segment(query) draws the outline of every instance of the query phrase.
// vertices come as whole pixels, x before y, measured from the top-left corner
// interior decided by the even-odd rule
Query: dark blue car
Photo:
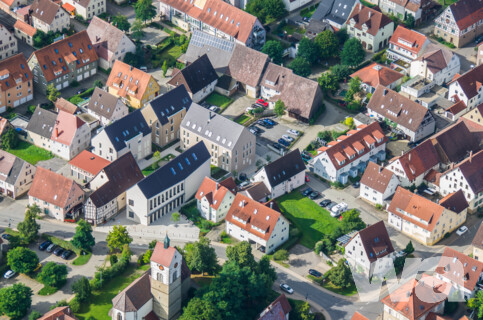
[[[46,241],[42,243],[39,246],[39,250],[42,251],[46,250],[52,243],[51,241]]]
[[[282,138],[281,137],[278,141],[278,143],[284,146],[288,147],[290,144],[291,143],[286,140]]]

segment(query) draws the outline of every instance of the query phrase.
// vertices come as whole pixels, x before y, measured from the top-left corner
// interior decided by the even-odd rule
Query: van
[[[342,202],[343,203],[340,203],[331,208],[331,215],[332,217],[336,217],[340,215],[343,212],[347,210],[348,206],[346,203]]]
[[[139,69],[142,71],[147,72],[148,70],[149,69],[145,66],[141,66]]]

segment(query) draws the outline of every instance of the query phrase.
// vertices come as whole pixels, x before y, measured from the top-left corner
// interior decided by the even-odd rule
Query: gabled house
[[[319,3],[319,5],[311,17],[308,28],[310,29],[312,24],[319,22],[325,21],[329,23],[332,28],[337,31],[345,27],[351,13],[354,8],[359,2],[355,0],[324,0]]]
[[[472,255],[475,260],[479,261],[483,261],[483,222],[479,227],[472,241],[473,255]]]
[[[178,210],[188,200],[194,195],[205,177],[209,176],[210,172],[210,154],[205,146],[203,142],[199,142],[182,153],[168,163],[140,181],[129,189],[126,192],[127,202],[126,214],[128,219],[135,221],[144,225],[149,225],[164,216],[170,214],[174,211]]]
[[[229,172],[235,171],[239,173],[249,166],[255,163],[255,152],[256,140],[255,136],[245,127],[232,121],[193,102],[181,123],[181,149],[186,150],[200,141],[204,142],[207,148],[211,153],[211,164],[219,167]]]
[[[393,129],[407,136],[409,141],[418,141],[434,133],[436,125],[436,122],[430,110],[392,90],[380,85],[376,89],[367,106],[368,113],[379,121],[387,121],[392,124]]]
[[[461,225],[466,221],[466,210],[459,213],[444,207],[399,186],[388,208],[388,223],[390,226],[424,245],[430,246],[435,244],[445,236],[445,234],[450,233]]]
[[[2,10],[7,13],[13,16],[16,16],[15,11],[21,7],[19,6],[23,6],[27,5],[28,1],[26,0],[0,0],[0,10]]]
[[[264,166],[252,177],[252,181],[259,182],[263,182],[269,191],[270,193],[270,198],[274,199],[280,196],[291,192],[305,183],[305,173],[306,167],[304,162],[301,157],[299,149],[295,149],[276,160]]]
[[[457,54],[454,53],[450,50],[433,44],[429,44],[422,55],[411,62],[410,75],[412,77],[420,76],[438,85],[442,85],[451,81],[460,70],[460,60]]]
[[[395,256],[393,246],[383,221],[380,221],[369,226],[364,229],[357,232],[345,245],[344,256],[353,269],[360,273],[364,274],[370,278],[374,274],[380,276],[385,275],[393,266],[392,260]],[[391,258],[387,260],[379,260],[383,258]]]
[[[393,60],[397,63],[392,65],[394,67],[401,67],[397,62],[399,60],[409,63],[418,58],[424,51],[426,47],[430,44],[430,40],[424,35],[418,32],[411,29],[406,28],[399,24],[394,32],[389,41],[389,47],[387,51],[387,58]]]
[[[203,218],[217,223],[223,220],[232,204],[236,193],[236,184],[233,178],[231,177],[219,182],[214,181],[209,177],[205,177],[195,195],[198,210]]]
[[[350,15],[347,24],[347,32],[349,36],[357,38],[361,42],[364,49],[371,52],[376,52],[381,50],[388,45],[389,40],[394,30],[394,22],[388,17],[375,9],[367,7],[359,3],[355,6]]]
[[[374,93],[375,89],[380,85],[384,86],[390,89],[395,90],[397,86],[402,83],[403,74],[396,71],[383,65],[377,63],[373,63],[357,71],[350,75],[351,78],[359,78],[361,81],[361,87],[365,92],[370,93]]]
[[[78,117],[72,114],[63,111],[59,111],[50,139],[51,140],[50,151],[55,155],[68,160],[73,158],[82,151],[88,147],[89,147],[91,139],[91,132],[89,126],[82,120]]]
[[[51,111],[43,109],[44,108],[37,107],[34,112],[26,128],[27,136],[27,141],[37,146],[45,149],[50,150],[51,146],[51,141],[50,141],[57,118],[57,114]]]
[[[71,176],[77,179],[85,181],[86,183],[90,181],[104,168],[111,163],[111,162],[90,152],[91,151],[83,150],[83,151],[76,156],[76,157],[69,161],[69,163],[71,170]]]
[[[160,86],[159,85],[152,75],[131,66],[119,60],[116,60],[113,66],[106,84],[107,91],[115,96],[120,97],[125,103],[130,105],[131,107],[139,109],[147,103],[159,95]]]
[[[43,92],[46,92],[47,86],[51,84],[58,90],[60,90],[70,86],[73,81],[81,81],[90,77],[97,73],[97,69],[98,57],[85,30],[47,46],[32,53],[28,60],[28,64],[34,75],[34,85]],[[51,1],[49,0],[40,0],[43,1]]]
[[[236,196],[231,206],[225,219],[226,225],[226,233],[231,236],[240,241],[254,242],[257,248],[264,247],[266,253],[271,253],[278,247],[288,240],[289,234],[289,222],[281,213],[273,209],[273,202],[263,204],[249,198],[239,193]]]
[[[91,115],[99,121],[102,126],[106,126],[124,117],[129,113],[129,109],[121,99],[107,92],[100,88],[96,87],[89,101],[89,103],[86,107],[87,113]]]
[[[457,294],[458,298],[462,298],[466,301],[473,297],[479,289],[478,284],[483,278],[483,262],[478,261],[450,247],[446,247],[435,270],[435,277],[447,283],[450,288],[449,295]]]
[[[103,223],[122,210],[126,205],[126,191],[131,187],[143,179],[144,177],[132,154],[128,152],[116,160],[102,168],[96,175],[89,184],[91,188],[94,192],[89,196],[84,206],[85,212],[85,218],[87,222],[96,225]]]
[[[468,109],[466,110],[471,110],[475,107],[483,103],[483,91],[482,87],[483,81],[483,65],[480,65],[466,72],[449,83],[448,90],[448,98],[454,102],[463,101]]]
[[[251,185],[244,189],[238,192],[248,197],[249,198],[259,202],[263,203],[267,202],[270,198],[271,193],[268,189],[264,182],[259,181],[261,182],[256,182],[251,184]]]
[[[61,111],[74,115],[80,111],[80,110],[76,105],[65,99],[61,97],[59,97],[54,103],[55,110],[58,114]]]
[[[313,172],[324,179],[334,182],[347,183],[349,176],[355,177],[360,173],[364,171],[370,161],[375,162],[384,160],[386,156],[385,148],[388,140],[378,122],[374,122],[369,125],[359,125],[356,129],[348,131],[346,135],[339,136],[336,141],[329,142],[327,146],[319,148],[317,156],[310,161],[309,165],[313,167]]]
[[[409,15],[412,15],[417,26],[422,21],[427,19],[430,12],[429,11],[432,5],[430,0],[424,0],[420,1],[416,0],[379,0],[379,6],[382,11],[388,14],[392,14],[402,21],[407,19]]]
[[[35,166],[3,150],[0,150],[0,193],[5,196],[15,199],[28,191],[31,186],[36,170]]]
[[[61,5],[50,0],[34,0],[30,8],[31,16],[31,23],[33,27],[46,33],[50,31],[55,32],[61,31],[70,28],[70,15],[63,9]]]
[[[91,144],[93,153],[110,161],[114,161],[126,153],[131,152],[136,161],[143,159],[152,153],[151,132],[140,110],[137,110],[103,128],[97,135],[92,138]]]
[[[120,30],[108,22],[101,19],[94,15],[87,29],[88,35],[92,43],[99,58],[99,66],[106,70],[113,67],[114,62],[117,60],[123,60],[125,56],[128,52],[133,53],[136,51],[136,46],[123,31]],[[104,4],[100,7],[105,7],[105,0],[95,0]],[[74,0],[67,0],[69,1],[78,2]]]
[[[278,298],[273,301],[268,307],[263,310],[258,319],[259,320],[289,320],[289,314],[292,308],[288,300],[285,295],[286,294],[281,294]]]
[[[33,84],[33,75],[23,54],[18,54],[2,60],[0,56],[0,112],[5,112],[9,108],[13,108],[32,100],[34,95]]]
[[[218,77],[207,55],[205,54],[181,70],[173,74],[171,79],[167,83],[168,89],[176,88],[181,85],[184,85],[192,100],[197,103],[205,98],[213,92],[218,80]]]
[[[173,23],[185,30],[202,30],[207,33],[214,35],[220,38],[226,39],[245,46],[259,49],[265,44],[266,33],[260,21],[254,16],[222,0],[210,0],[194,2],[180,2],[176,0],[159,0],[158,6],[160,14]]]
[[[0,60],[10,57],[14,55],[18,52],[17,40],[13,34],[7,28],[7,27],[0,23],[0,43],[2,43],[2,45],[0,53]]]
[[[64,306],[62,307],[57,307],[46,313],[38,319],[41,320],[77,320],[77,319],[72,311],[69,306]]]
[[[35,28],[23,21],[19,19],[15,22],[14,27],[14,31],[15,35],[18,39],[23,41],[27,43],[28,45],[33,46],[34,42],[33,43],[33,38],[35,35],[37,31]]]
[[[60,221],[71,220],[75,219],[79,214],[82,209],[82,205],[84,200],[85,194],[81,187],[71,179],[38,166],[32,184],[28,193],[29,197],[29,205],[37,205],[45,215],[48,215]]]
[[[447,7],[435,20],[435,25],[434,34],[438,37],[444,38],[442,39],[453,44],[457,47],[462,47],[470,42],[473,42],[479,35],[483,33],[483,28],[481,27],[483,20],[483,8],[481,0],[462,0],[454,3]]]
[[[474,108],[462,116],[465,120],[471,121],[473,123],[483,126],[483,103],[479,105],[478,105]]]
[[[75,10],[75,14],[82,17],[86,20],[94,19],[96,16],[106,12],[106,0],[82,0],[78,1],[74,0],[62,0],[62,3],[72,5]]]
[[[183,119],[192,103],[190,96],[184,85],[181,85],[164,94],[155,98],[146,105],[141,111],[142,114],[151,130],[152,142],[158,146],[163,147],[179,139],[180,139],[180,126]]]
[[[471,151],[467,158],[455,166],[453,166],[447,171],[442,174],[439,183],[439,192],[444,196],[459,190],[463,191],[469,206],[470,211],[476,211],[479,207],[483,207],[483,150],[475,154]]]
[[[385,200],[394,194],[398,185],[400,184],[398,177],[391,171],[373,162],[369,162],[360,182],[360,197],[371,203],[375,204],[384,205]]]
[[[465,103],[461,100],[458,101],[444,111],[444,116],[449,119],[449,120],[454,121],[458,120],[461,116],[467,112],[467,109]]]

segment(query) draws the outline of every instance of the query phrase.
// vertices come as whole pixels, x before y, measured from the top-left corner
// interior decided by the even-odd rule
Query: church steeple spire
[[[164,248],[166,249],[170,247],[170,240],[167,234],[166,235],[164,241]]]

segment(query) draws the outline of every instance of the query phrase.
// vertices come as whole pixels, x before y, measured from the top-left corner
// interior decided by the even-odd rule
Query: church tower
[[[166,235],[164,243],[158,242],[155,247],[151,257],[151,293],[153,297],[153,310],[158,317],[163,320],[170,320],[179,316],[181,311],[182,290],[181,281],[181,273],[182,257],[176,248],[170,246],[170,238]]]

